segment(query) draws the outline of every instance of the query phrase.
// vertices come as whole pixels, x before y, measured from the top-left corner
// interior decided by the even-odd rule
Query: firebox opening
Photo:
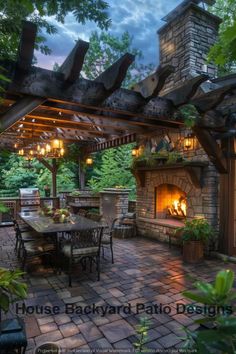
[[[162,184],[155,189],[156,209],[156,218],[161,219],[171,218],[184,219],[187,214],[187,202],[186,193],[176,186],[172,184]]]

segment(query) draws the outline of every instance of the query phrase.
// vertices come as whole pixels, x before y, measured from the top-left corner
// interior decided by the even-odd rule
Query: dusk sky
[[[133,37],[133,47],[142,50],[144,57],[143,63],[153,63],[156,67],[158,64],[158,39],[156,31],[166,23],[161,20],[165,15],[182,2],[182,0],[121,0],[117,1],[113,0],[107,0],[110,6],[109,11],[109,16],[112,20],[112,24],[108,31],[113,35],[120,36],[124,31],[128,31]],[[52,69],[54,62],[61,64],[74,46],[75,42],[78,38],[88,41],[92,31],[96,30],[100,31],[95,23],[88,22],[84,25],[78,24],[72,15],[67,15],[64,26],[52,19],[49,20],[57,27],[58,31],[56,35],[47,36],[47,44],[52,51],[52,53],[49,57],[37,52],[38,66],[50,69]]]

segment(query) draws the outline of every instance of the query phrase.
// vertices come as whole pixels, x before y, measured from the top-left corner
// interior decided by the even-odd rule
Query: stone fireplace
[[[202,160],[192,161],[187,164],[181,164],[181,163],[153,168],[134,169],[134,173],[137,183],[137,222],[138,230],[141,235],[163,240],[167,240],[167,234],[175,228],[183,225],[185,220],[193,218],[197,216],[204,216],[214,228],[218,229],[218,176],[213,166],[202,156]]]

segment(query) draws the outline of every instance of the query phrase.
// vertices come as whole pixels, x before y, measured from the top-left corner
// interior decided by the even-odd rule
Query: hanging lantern
[[[24,149],[21,149],[18,151],[18,155],[23,156],[24,156]]]
[[[50,144],[46,144],[45,149],[46,153],[50,153],[51,152],[51,148]]]
[[[93,160],[92,157],[87,157],[85,162],[87,166],[88,165],[92,165],[93,164]]]
[[[137,146],[132,149],[131,153],[133,157],[137,157],[138,155],[139,148]]]
[[[43,146],[40,151],[40,155],[45,156],[46,152],[45,148]]]
[[[184,139],[184,150],[193,150],[194,148],[194,135],[192,133],[188,133]]]
[[[64,156],[65,150],[66,149],[62,148],[60,150],[60,155],[61,157]]]
[[[51,141],[51,146],[52,150],[53,150],[57,149],[55,150],[62,149],[63,147],[63,141],[60,139],[56,138]]]

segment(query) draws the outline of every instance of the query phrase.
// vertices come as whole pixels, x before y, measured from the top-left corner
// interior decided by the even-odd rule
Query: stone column
[[[103,221],[105,221],[110,224],[115,218],[119,218],[123,216],[128,213],[128,201],[129,189],[107,188],[100,192],[100,212],[103,216]]]
[[[198,75],[204,72],[213,79],[217,73],[217,69],[214,65],[207,63],[207,56],[210,48],[217,40],[219,26],[221,22],[220,18],[210,13],[192,2],[179,6],[165,17],[166,24],[159,29],[158,32],[160,43],[160,63],[162,66],[169,65],[173,65],[176,71],[166,80],[165,85],[162,91],[162,94],[172,90],[177,87],[182,85],[184,81],[188,80],[193,76]]]

